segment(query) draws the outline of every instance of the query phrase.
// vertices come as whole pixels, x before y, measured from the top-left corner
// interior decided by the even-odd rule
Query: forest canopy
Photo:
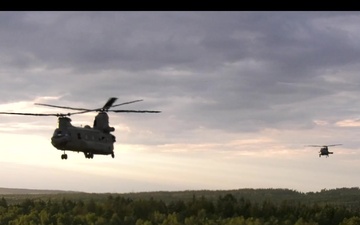
[[[320,192],[302,193],[293,190],[283,189],[243,189],[227,191],[205,191],[159,192],[116,194],[67,193],[55,194],[13,195],[3,195],[0,199],[0,224],[50,224],[57,225],[64,224],[69,225],[74,224],[98,224],[151,225],[160,224],[175,225],[201,224],[205,225],[260,224],[272,225],[279,224],[294,224],[299,225],[308,224],[327,225],[338,224],[342,225],[351,224],[360,224],[360,188],[341,188],[330,190],[321,190]]]

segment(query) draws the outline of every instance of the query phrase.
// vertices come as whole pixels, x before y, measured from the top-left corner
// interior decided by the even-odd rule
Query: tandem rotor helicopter
[[[61,159],[67,159],[68,157],[65,151],[83,152],[86,158],[91,159],[97,154],[102,155],[111,155],[114,159],[114,143],[116,139],[114,135],[110,133],[116,130],[115,128],[109,126],[109,117],[107,112],[126,113],[159,113],[162,111],[142,110],[114,110],[110,108],[138,102],[144,100],[136,100],[113,105],[118,98],[110,97],[103,107],[94,109],[89,109],[60,106],[37,103],[34,105],[39,105],[58,108],[74,110],[78,111],[78,112],[63,114],[22,113],[10,112],[0,112],[0,114],[34,116],[54,116],[58,117],[58,128],[55,129],[52,137],[51,138],[51,143],[55,148],[65,152],[61,155]],[[71,115],[87,113],[96,111],[98,113],[95,117],[92,128],[88,125],[82,127],[72,126],[70,117]]]
[[[333,144],[331,145],[308,145],[308,147],[320,147],[319,156],[319,157],[324,156],[329,157],[329,154],[333,154],[333,152],[330,152],[328,149],[328,147],[343,145],[341,144]]]

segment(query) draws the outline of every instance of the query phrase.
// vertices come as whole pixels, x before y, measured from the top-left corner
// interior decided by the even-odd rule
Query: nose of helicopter
[[[64,148],[69,141],[70,141],[70,137],[66,135],[62,136],[54,136],[51,138],[51,142],[53,146],[59,149],[60,149]]]

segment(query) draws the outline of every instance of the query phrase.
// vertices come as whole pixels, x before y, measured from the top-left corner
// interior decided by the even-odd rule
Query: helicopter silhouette
[[[329,147],[343,145],[341,144],[334,144],[330,145],[308,145],[308,147],[320,147],[319,156],[319,157],[324,156],[329,157],[329,154],[333,154],[333,152],[330,152],[328,148]]]
[[[103,107],[94,109],[89,109],[60,106],[39,103],[35,103],[35,105],[39,105],[64,109],[77,110],[78,112],[63,114],[59,113],[57,114],[27,113],[5,112],[0,112],[0,114],[33,116],[54,116],[58,117],[58,127],[55,129],[51,138],[51,143],[55,148],[65,152],[61,155],[61,159],[67,159],[68,157],[65,151],[83,152],[86,158],[91,159],[97,154],[100,155],[111,155],[113,159],[115,157],[114,150],[114,144],[116,141],[116,137],[110,133],[115,131],[115,128],[109,126],[109,117],[107,112],[124,113],[159,113],[162,111],[144,110],[114,110],[110,108],[138,102],[144,100],[138,100],[126,102],[114,105],[117,98],[111,97],[105,104]],[[95,111],[98,112],[93,123],[93,128],[88,125],[82,127],[77,127],[72,125],[69,117],[73,115],[86,113]]]

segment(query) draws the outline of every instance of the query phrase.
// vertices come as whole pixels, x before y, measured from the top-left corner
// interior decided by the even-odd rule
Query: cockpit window
[[[69,133],[65,131],[60,130],[56,130],[55,129],[54,134],[53,136],[58,137],[69,136]]]

